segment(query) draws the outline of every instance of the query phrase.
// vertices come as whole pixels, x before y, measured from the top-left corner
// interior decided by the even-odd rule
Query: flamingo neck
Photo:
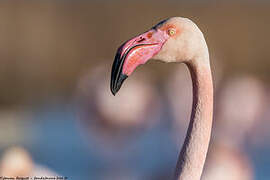
[[[201,176],[203,169],[208,149],[210,139],[211,135],[212,122],[213,106],[213,87],[212,80],[211,71],[209,63],[201,64],[196,63],[199,62],[203,62],[200,60],[196,60],[189,63],[186,63],[189,69],[191,75],[193,87],[193,100],[192,111],[189,125],[184,143],[179,156],[176,168],[175,175],[175,179],[182,180],[199,180]],[[206,61],[209,62],[209,58],[210,57],[206,56]]]

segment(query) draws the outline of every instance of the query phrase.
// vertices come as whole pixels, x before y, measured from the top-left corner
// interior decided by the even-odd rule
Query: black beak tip
[[[116,91],[113,89],[111,89],[112,94],[115,96],[117,92],[118,91]]]
[[[123,83],[127,78],[128,76],[124,74],[121,73],[119,77],[116,79],[112,79],[111,87],[111,91],[114,96],[116,95],[116,94],[120,89]]]

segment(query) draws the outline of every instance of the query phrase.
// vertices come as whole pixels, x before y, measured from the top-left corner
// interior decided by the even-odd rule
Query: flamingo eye
[[[170,36],[174,35],[176,31],[174,30],[176,29],[172,29],[172,28],[168,30],[168,35],[170,35]]]

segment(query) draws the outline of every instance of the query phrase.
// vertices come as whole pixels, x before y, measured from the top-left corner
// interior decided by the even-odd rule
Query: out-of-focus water
[[[172,174],[173,172],[176,161],[175,157],[177,157],[178,151],[170,134],[170,128],[161,125],[142,132],[136,138],[132,138],[132,142],[128,142],[129,148],[122,147],[123,155],[119,160],[112,158],[105,159],[100,152],[99,146],[95,145],[95,141],[91,141],[91,137],[86,138],[84,137],[75,115],[74,106],[59,104],[56,105],[48,105],[40,107],[35,110],[34,116],[35,122],[28,128],[37,133],[36,134],[35,141],[30,144],[26,144],[27,148],[33,156],[34,160],[39,163],[50,167],[61,175],[69,177],[69,179],[104,179],[107,172],[111,173],[111,171],[120,171],[114,173],[118,174],[125,171],[138,179],[146,179],[154,174]]]
[[[257,180],[268,180],[270,177],[270,158],[269,154],[270,150],[270,147],[260,147],[262,148],[258,148],[254,149],[252,148],[247,151],[249,151],[249,155],[252,160],[254,169],[255,169],[255,176]]]

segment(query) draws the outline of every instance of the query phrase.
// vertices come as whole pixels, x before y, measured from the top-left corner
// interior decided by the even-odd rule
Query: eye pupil
[[[174,35],[175,34],[175,30],[173,29],[169,29],[168,32],[169,35]]]

